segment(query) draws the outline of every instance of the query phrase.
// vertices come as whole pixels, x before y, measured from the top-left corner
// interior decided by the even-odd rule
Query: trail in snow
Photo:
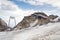
[[[0,40],[59,40],[60,38],[60,23],[50,23],[45,25],[39,26],[37,25],[36,27],[32,27],[27,29],[24,29],[20,31],[16,31],[8,32],[0,32]]]

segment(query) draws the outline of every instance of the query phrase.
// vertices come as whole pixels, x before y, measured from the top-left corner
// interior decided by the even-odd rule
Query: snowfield
[[[6,32],[0,32],[0,40],[60,40],[60,23],[50,23],[40,26],[37,25],[36,27],[32,27],[25,29],[23,29],[19,31],[20,30],[16,31]]]

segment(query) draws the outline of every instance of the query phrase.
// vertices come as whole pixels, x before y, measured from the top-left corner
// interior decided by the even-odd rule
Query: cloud
[[[17,7],[19,6],[10,1],[6,0],[0,0],[0,15],[8,16],[24,16],[28,15],[36,10],[30,9],[32,10],[23,10],[19,7]],[[8,14],[9,15],[7,15],[7,14]]]
[[[0,0],[0,18],[2,18],[8,25],[9,17],[12,16],[13,16],[17,18],[17,17],[21,17],[20,18],[20,20],[16,20],[18,24],[18,21],[21,21],[23,17],[23,13],[21,9],[19,9],[17,5],[16,5],[10,1],[6,0]],[[18,18],[18,19],[19,19],[19,18]]]
[[[60,7],[60,0],[20,0],[21,1],[26,2],[24,3],[29,3],[29,4],[37,6],[35,5],[42,5],[46,4],[44,3],[49,4],[55,7]],[[19,1],[19,0],[18,0],[18,1]]]
[[[24,17],[25,16],[29,15],[35,11],[33,10],[22,10],[22,9],[18,7],[19,6],[10,1],[6,0],[0,0],[0,18],[2,18],[8,25],[9,19],[10,16],[14,16],[16,19],[16,21],[17,23],[21,21]],[[13,24],[13,23],[12,22],[12,24]]]
[[[52,14],[59,15],[60,17],[60,0],[18,0],[16,1],[21,1],[27,3],[31,4],[29,5],[37,6],[38,9],[38,6],[43,6],[47,4],[51,6],[51,8],[43,7],[49,9],[47,10],[40,10],[38,11],[42,11],[49,15]],[[55,8],[51,10],[48,10],[52,8]],[[41,8],[40,7],[40,9],[41,9]]]

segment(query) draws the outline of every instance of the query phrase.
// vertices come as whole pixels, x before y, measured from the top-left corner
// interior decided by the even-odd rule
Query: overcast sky
[[[14,16],[16,19],[17,24],[19,22],[23,19],[23,17],[31,14],[37,11],[41,11],[46,13],[47,15],[54,14],[55,15],[59,15],[60,17],[60,0],[0,0],[0,19],[1,17],[4,21],[5,19],[5,21],[8,25],[9,18],[10,16]],[[12,26],[14,24],[13,22]]]

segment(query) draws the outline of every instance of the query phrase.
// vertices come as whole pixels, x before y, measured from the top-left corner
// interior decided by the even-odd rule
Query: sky
[[[0,18],[2,18],[8,24],[10,15],[11,16],[15,17],[16,20],[16,24],[19,22],[24,18],[24,16],[27,16],[35,12],[43,12],[46,13],[47,15],[54,14],[54,15],[57,15],[60,16],[60,0],[0,0]],[[11,25],[13,25],[14,23],[13,21],[10,22],[12,23]],[[13,19],[12,19],[13,20]],[[13,22],[13,23],[12,22]]]

